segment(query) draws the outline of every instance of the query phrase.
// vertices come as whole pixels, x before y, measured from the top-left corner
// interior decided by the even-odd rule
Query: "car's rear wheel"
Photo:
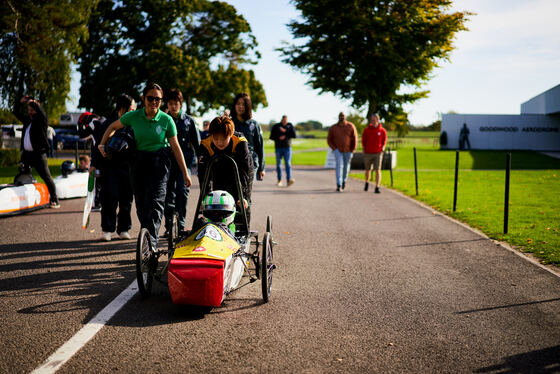
[[[273,256],[272,247],[273,243],[272,238],[270,232],[266,232],[263,237],[262,246],[260,257],[260,275],[261,279],[262,291],[263,302],[268,302],[271,294],[272,274],[275,267],[273,263]]]

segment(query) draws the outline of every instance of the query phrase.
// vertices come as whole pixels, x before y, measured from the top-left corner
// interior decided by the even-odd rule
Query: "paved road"
[[[289,188],[274,186],[275,177],[271,171],[264,182],[255,183],[253,228],[263,231],[267,213],[274,217],[274,237],[280,244],[274,253],[278,268],[275,274],[271,302],[262,305],[259,285],[250,285],[231,295],[221,307],[209,311],[172,304],[165,285],[156,285],[153,297],[145,302],[135,295],[84,348],[60,369],[58,373],[169,372],[284,372],[288,373],[357,372],[401,373],[468,372],[489,373],[560,372],[560,278],[464,227],[387,189],[381,195],[363,192],[361,181],[351,180],[343,193],[334,192],[334,172],[303,167],[295,171],[296,183]],[[29,214],[0,220],[0,343],[4,359],[0,361],[0,373],[31,372],[62,345],[134,280],[134,240],[99,243],[99,215],[92,220],[93,233],[79,228],[83,199],[63,201],[61,210],[46,209]],[[136,220],[132,231],[139,231]]]

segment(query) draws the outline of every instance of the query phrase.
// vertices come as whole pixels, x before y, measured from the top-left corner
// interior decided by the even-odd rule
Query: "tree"
[[[262,85],[256,78],[253,71],[243,67],[256,63],[260,57],[256,49],[257,43],[246,20],[236,12],[234,7],[224,2],[204,0],[129,0],[124,2],[101,0],[88,25],[90,37],[84,46],[80,61],[81,84],[79,106],[101,113],[106,113],[111,110],[113,98],[122,93],[130,94],[138,99],[140,90],[146,81],[156,81],[165,89],[178,88],[182,91],[187,107],[187,112],[200,115],[210,109],[223,109],[229,107],[237,92],[249,92],[255,107],[267,105],[266,96]]]
[[[361,114],[358,112],[354,111],[352,112],[351,112],[347,115],[346,120],[354,124],[359,135],[361,135],[367,124],[367,119]]]
[[[307,131],[318,130],[322,130],[323,126],[321,122],[314,120],[309,120],[304,122],[300,122],[295,125],[296,130],[299,131]]]
[[[0,106],[6,108],[10,107],[25,94],[37,97],[50,117],[55,118],[65,110],[65,103],[70,90],[71,66],[80,51],[80,39],[87,40],[87,31],[86,24],[92,9],[98,1],[83,0],[69,1],[55,0],[44,0],[40,2],[28,0],[6,0],[0,3]]]
[[[14,124],[19,123],[19,122],[10,109],[1,109],[0,107],[0,124]]]
[[[401,105],[426,97],[429,92],[418,90],[429,78],[432,71],[443,60],[448,60],[453,47],[452,41],[458,31],[467,30],[465,26],[469,12],[447,13],[451,5],[450,0],[358,0],[348,1],[326,0],[291,0],[302,16],[287,26],[296,39],[303,39],[302,43],[284,46],[278,49],[283,54],[283,61],[302,71],[309,76],[308,84],[321,93],[331,92],[345,99],[351,99],[356,110],[367,106],[367,117],[377,111],[385,121],[396,126],[402,132],[407,132],[408,118]]]

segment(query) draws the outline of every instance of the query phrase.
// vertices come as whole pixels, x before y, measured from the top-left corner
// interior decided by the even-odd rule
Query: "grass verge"
[[[511,172],[508,234],[503,234],[504,216],[505,172],[488,170],[463,170],[459,172],[457,200],[457,209],[453,213],[454,170],[442,171],[418,171],[419,196],[416,196],[414,171],[401,171],[395,170],[393,174],[394,188],[429,205],[434,209],[459,220],[483,232],[491,238],[509,243],[524,252],[532,253],[540,259],[542,263],[560,265],[560,198],[558,192],[560,170],[515,170]],[[383,185],[390,185],[390,171],[383,171]],[[351,175],[363,180],[364,176],[360,173]]]

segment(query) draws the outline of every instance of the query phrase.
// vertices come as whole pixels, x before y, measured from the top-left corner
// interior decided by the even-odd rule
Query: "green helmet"
[[[235,213],[235,201],[231,194],[226,191],[220,190],[210,192],[204,199],[203,204],[203,216],[209,220],[210,222],[221,223],[228,225],[233,222]]]

